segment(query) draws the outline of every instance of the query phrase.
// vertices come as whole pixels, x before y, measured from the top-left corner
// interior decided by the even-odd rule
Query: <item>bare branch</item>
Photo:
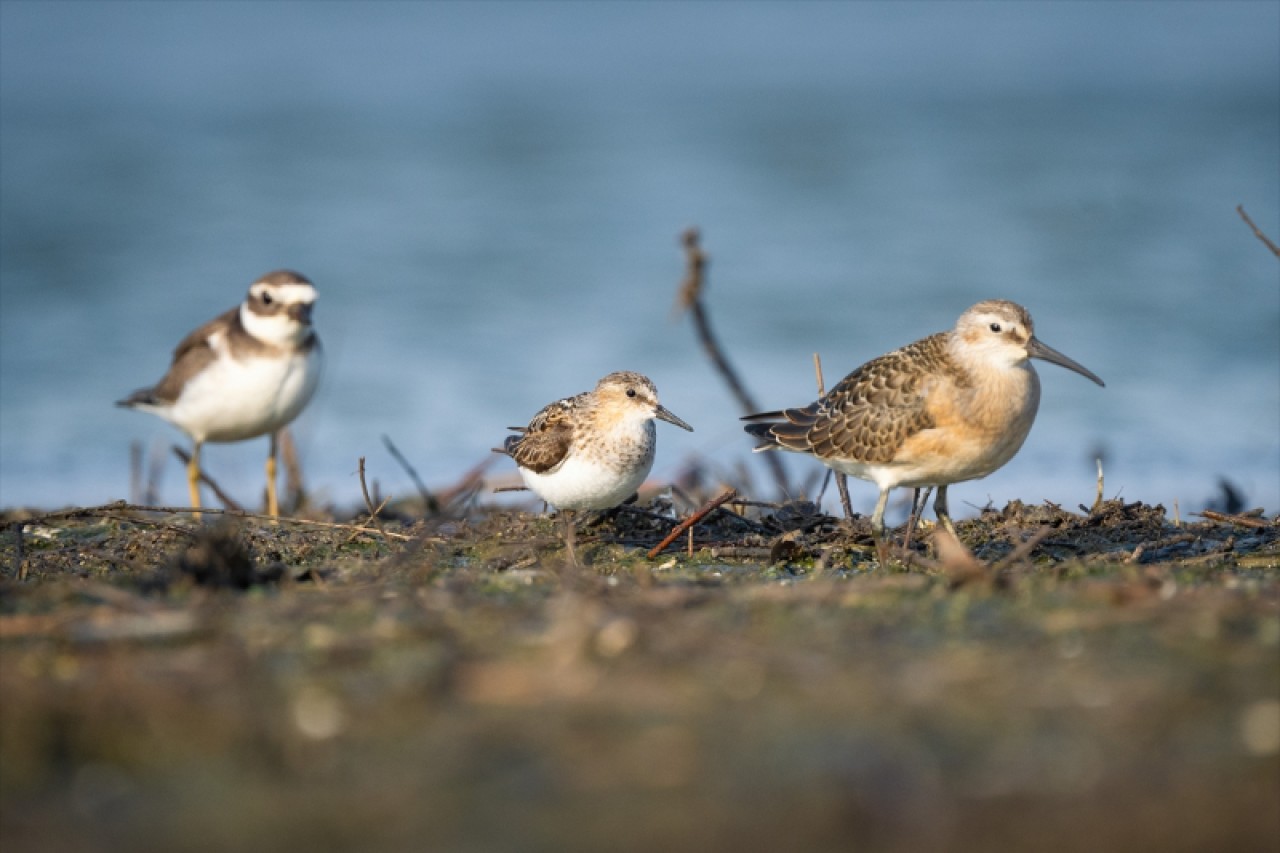
[[[438,501],[426,487],[416,471],[388,436],[384,434],[381,439],[388,450],[410,477],[418,491],[423,501],[425,511],[429,514],[433,515],[438,513],[440,508]]]
[[[302,471],[296,443],[289,428],[284,426],[278,433],[278,444],[286,475],[285,482],[285,489],[288,496],[288,506],[295,512],[306,504],[306,494],[303,482]]]
[[[1256,237],[1261,241],[1280,259],[1280,248],[1263,233],[1255,224],[1245,211],[1242,205],[1238,205],[1236,209],[1238,213],[1244,221],[1251,229]]]
[[[735,371],[729,363],[713,332],[702,299],[702,293],[705,286],[707,259],[700,246],[699,229],[691,227],[682,234],[681,241],[685,249],[687,261],[687,272],[677,297],[676,311],[687,310],[692,314],[698,337],[706,353],[737,400],[744,414],[752,414],[760,410],[754,399],[749,394]],[[790,494],[784,466],[775,454],[764,454],[763,458],[770,469],[780,493],[786,495]]]
[[[672,543],[686,530],[690,530],[697,523],[723,504],[736,497],[736,490],[729,488],[718,496],[706,503],[681,522],[656,546],[647,553],[648,559],[653,560],[667,547]]]
[[[1209,520],[1221,523],[1226,523],[1258,529],[1263,529],[1273,526],[1272,522],[1250,515],[1221,513],[1213,510],[1206,509],[1201,511],[1198,515]]]
[[[133,504],[123,501],[118,502],[90,507],[79,507],[34,516],[22,520],[20,524],[27,525],[72,518],[89,517],[115,517],[122,513],[194,514],[198,513],[293,524],[343,530],[352,530],[382,535],[388,538],[412,542],[416,537],[357,525],[300,518],[278,517],[230,509],[154,506]],[[148,519],[128,519],[134,521],[148,523]]]

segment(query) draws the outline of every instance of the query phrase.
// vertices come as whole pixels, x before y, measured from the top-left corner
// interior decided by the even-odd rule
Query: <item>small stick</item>
[[[934,530],[932,539],[938,555],[938,564],[950,582],[953,589],[975,581],[989,579],[992,569],[980,560],[948,529],[940,523]],[[911,561],[913,554],[906,553],[907,562]]]
[[[439,510],[439,505],[418,475],[416,471],[392,441],[388,435],[384,434],[381,439],[388,450],[410,477],[418,491],[424,503],[424,509],[430,514],[436,514]]]
[[[1238,205],[1236,209],[1238,213],[1245,222],[1251,229],[1256,237],[1260,240],[1278,257],[1280,257],[1280,248],[1265,235],[1254,223],[1245,211],[1242,205]]]
[[[268,515],[228,509],[134,505],[121,500],[113,503],[91,507],[74,508],[45,514],[24,520],[26,524],[81,517],[115,517],[117,513],[128,512],[175,514],[188,514],[201,513],[267,521],[273,521],[334,529],[349,530],[380,534],[386,537],[412,542],[417,537],[355,525],[301,518],[284,517],[274,518]],[[130,519],[145,522],[146,519]]]
[[[149,455],[148,474],[146,482],[146,489],[142,496],[140,503],[147,505],[155,505],[158,501],[160,482],[162,478],[167,457],[163,450],[163,445],[157,442],[153,444]]]
[[[14,575],[20,581],[25,580],[27,576],[27,572],[25,564],[24,543],[23,529],[25,522],[21,521],[13,522],[12,528],[15,538],[14,569]]]
[[[852,519],[853,515],[847,482],[847,475],[828,469],[834,472],[837,488],[840,496],[841,506],[847,519]],[[825,386],[820,356],[816,351],[813,355],[817,381],[819,398],[825,396]]]
[[[697,228],[690,227],[680,237],[685,250],[687,262],[687,273],[678,293],[676,311],[688,310],[692,315],[697,333],[704,350],[737,400],[744,414],[748,415],[761,411],[729,363],[712,330],[702,299],[702,292],[705,285],[707,258],[700,248],[700,235]],[[763,458],[770,469],[780,493],[785,496],[790,493],[784,468],[777,454],[763,454]]]
[[[1202,517],[1214,521],[1233,524],[1258,529],[1264,529],[1272,526],[1271,522],[1265,520],[1243,515],[1234,515],[1222,513],[1212,510],[1206,509],[1197,514]]]
[[[717,497],[709,501],[681,522],[656,546],[647,553],[647,559],[654,560],[659,554],[682,534],[717,508],[736,496],[736,489],[728,488]]]
[[[746,518],[742,514],[722,505],[717,507],[715,511],[728,516],[749,526],[758,532],[768,532],[766,528]],[[673,483],[670,487],[672,494],[691,508],[695,508],[699,505],[686,493]],[[667,522],[672,519],[654,514],[656,518],[661,518]],[[619,509],[632,509],[625,505]],[[740,503],[734,500],[735,504]]]
[[[435,499],[441,508],[449,508],[458,498],[470,497],[478,487],[483,485],[483,474],[496,460],[497,456],[489,455],[464,473],[454,485],[441,489],[437,494]]]
[[[735,505],[761,508],[777,510],[783,508],[788,505],[788,502],[775,502],[761,501],[746,499],[739,499],[732,501]]]
[[[386,498],[375,508],[366,482],[365,473],[365,457],[359,457],[358,466],[358,470],[360,483],[364,500],[369,513],[369,517],[368,521],[381,531],[383,526],[377,516],[390,500],[390,495]]]
[[[143,458],[142,442],[135,440],[130,443],[130,496],[132,501],[137,502],[142,501]]]
[[[1104,484],[1103,461],[1101,457],[1096,457],[1097,471],[1097,487],[1095,501],[1090,513],[1096,513],[1100,508],[1104,500]]]
[[[233,499],[223,491],[221,487],[213,480],[201,465],[200,470],[200,480],[210,487],[214,493],[227,509],[236,512],[243,512],[243,508]],[[173,445],[172,450],[182,461],[185,465],[189,465],[191,458],[189,454],[177,445]]]
[[[1042,527],[1031,536],[1017,546],[1007,555],[991,567],[993,572],[997,572],[1009,567],[1023,560],[1045,539],[1052,534],[1054,528],[1047,525]]]
[[[294,512],[305,504],[305,491],[303,483],[302,472],[296,444],[289,428],[285,427],[278,432],[278,443],[286,474],[286,493],[289,497],[289,504]]]

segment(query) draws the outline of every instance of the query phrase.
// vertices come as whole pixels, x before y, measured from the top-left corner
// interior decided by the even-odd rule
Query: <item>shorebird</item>
[[[187,472],[192,507],[199,509],[200,449],[205,442],[235,442],[270,434],[270,446],[266,465],[268,513],[275,518],[279,511],[276,487],[278,431],[293,420],[311,399],[319,380],[322,363],[321,346],[310,321],[317,290],[305,276],[287,269],[267,274],[252,284],[243,303],[194,330],[177,345],[168,373],[154,386],[137,391],[116,405],[156,414],[181,429],[194,442]]]
[[[566,517],[565,541],[570,561],[575,564],[572,515],[581,510],[602,510],[616,507],[635,494],[652,468],[656,444],[655,417],[692,432],[692,427],[660,405],[656,386],[639,372],[614,372],[600,379],[593,390],[553,402],[538,412],[526,427],[509,427],[518,434],[507,437],[500,451],[512,457],[526,486]]]
[[[806,406],[746,416],[746,432],[761,440],[755,451],[779,449],[811,454],[836,471],[875,483],[880,491],[871,522],[881,563],[888,559],[884,515],[890,491],[896,487],[937,487],[934,509],[940,523],[954,535],[956,531],[947,509],[947,486],[986,476],[1007,463],[1021,447],[1035,419],[1040,397],[1039,377],[1028,359],[1036,358],[1065,367],[1103,386],[1102,380],[1083,366],[1035,338],[1033,320],[1024,307],[1006,300],[987,300],[972,306],[961,315],[953,330],[933,335],[872,360],[853,371],[821,398]]]

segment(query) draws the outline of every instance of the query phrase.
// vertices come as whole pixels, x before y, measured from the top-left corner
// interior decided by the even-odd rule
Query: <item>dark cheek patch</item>
[[[276,299],[269,305],[265,303],[261,296],[255,296],[249,300],[250,310],[254,313],[261,316],[274,316],[284,313],[287,309],[287,305]]]

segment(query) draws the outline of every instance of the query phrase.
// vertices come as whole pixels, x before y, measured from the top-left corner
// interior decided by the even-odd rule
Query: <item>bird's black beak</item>
[[[313,303],[294,303],[289,306],[287,313],[289,317],[297,322],[304,324],[310,324],[313,307]]]
[[[655,411],[655,417],[682,428],[693,433],[693,428],[662,406],[658,405]]]
[[[1027,343],[1027,352],[1029,356],[1053,363],[1078,373],[1093,381],[1100,386],[1105,387],[1105,383],[1096,375],[1080,364],[1043,343],[1033,335]]]

